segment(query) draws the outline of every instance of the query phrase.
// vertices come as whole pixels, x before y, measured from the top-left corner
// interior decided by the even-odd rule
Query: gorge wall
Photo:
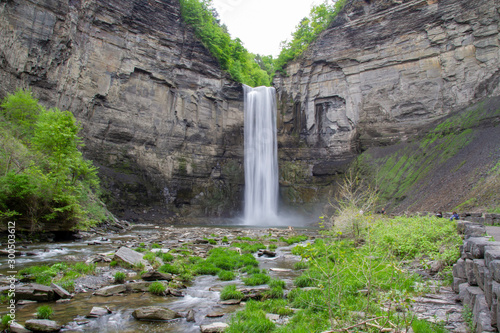
[[[241,85],[231,81],[208,51],[181,20],[178,0],[61,0],[2,0],[0,4],[0,98],[20,87],[29,87],[43,105],[72,111],[81,123],[85,143],[84,154],[98,165],[111,209],[121,217],[158,219],[173,214],[222,216],[240,210],[243,179],[243,93]],[[494,0],[349,0],[334,22],[319,37],[300,58],[288,64],[285,75],[277,75],[273,81],[278,93],[278,113],[281,198],[288,204],[316,203],[327,194],[333,181],[359,153],[371,147],[380,147],[404,142],[425,128],[457,110],[500,92],[499,13],[500,2]],[[485,109],[497,111],[496,104]],[[488,159],[498,159],[498,152]]]
[[[122,217],[133,219],[138,216],[160,218],[173,212],[182,213],[222,215],[239,208],[241,199],[243,140],[243,94],[241,85],[234,83],[221,71],[217,62],[181,20],[179,2],[175,0],[133,1],[103,0],[9,0],[0,2],[0,98],[18,89],[29,87],[42,104],[73,112],[83,127],[81,134],[85,140],[84,155],[98,165],[112,210]]]
[[[500,3],[495,0],[353,0],[348,2],[332,24],[319,37],[300,58],[286,66],[286,74],[275,77],[274,82],[279,96],[280,156],[283,165],[290,162],[300,166],[306,175],[302,188],[309,188],[311,178],[319,182],[342,171],[348,161],[358,153],[374,146],[385,146],[405,141],[425,127],[450,113],[470,105],[484,97],[498,95],[500,91],[499,14]]]

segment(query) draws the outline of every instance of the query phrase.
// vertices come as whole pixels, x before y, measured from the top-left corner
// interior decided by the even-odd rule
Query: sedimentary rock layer
[[[498,95],[500,75],[499,31],[498,27],[500,2],[494,0],[353,0],[347,2],[346,6],[329,28],[323,32],[303,56],[286,67],[287,74],[276,77],[274,82],[279,93],[281,157],[285,159],[303,159],[321,174],[321,164],[345,158],[370,146],[384,145],[403,140],[418,131],[420,127],[453,111],[469,105],[485,96]],[[337,169],[329,167],[331,173]]]
[[[235,186],[238,187],[242,153],[243,98],[241,86],[227,79],[216,61],[181,20],[179,3],[175,0],[131,1],[108,0],[104,1],[86,0],[11,0],[0,2],[0,91],[3,95],[20,87],[29,87],[44,105],[72,111],[82,124],[86,157],[93,159],[98,166],[115,208],[124,213],[132,211],[141,212],[155,206],[157,215],[188,204],[196,204],[203,210],[203,200],[218,191],[228,190],[228,172]],[[214,206],[217,214],[222,214],[224,209],[219,200]],[[230,199],[238,202],[237,196]]]

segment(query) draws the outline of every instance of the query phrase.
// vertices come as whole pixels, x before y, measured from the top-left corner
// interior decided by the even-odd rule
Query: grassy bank
[[[244,310],[235,314],[232,318],[228,332],[310,332],[337,331],[350,327],[350,332],[379,332],[385,328],[413,328],[415,332],[440,332],[442,326],[417,320],[411,310],[412,297],[430,291],[420,276],[409,269],[411,263],[417,261],[425,265],[435,261],[443,264],[439,274],[444,283],[451,282],[451,265],[459,258],[459,245],[463,242],[456,232],[454,223],[445,219],[431,218],[401,218],[391,219],[378,216],[364,215],[360,227],[362,232],[355,238],[345,238],[337,227],[325,232],[323,237],[306,246],[297,245],[292,252],[301,256],[304,261],[296,268],[304,268],[302,274],[294,280],[295,288],[287,292],[287,296],[259,302],[249,302]],[[275,313],[290,318],[285,325],[277,325],[266,317],[266,313]]]
[[[380,199],[397,212],[410,211],[463,211],[500,212],[500,165],[498,161],[498,118],[500,114],[500,101],[496,97],[451,115],[421,131],[419,136],[395,146],[371,148],[359,156],[357,165],[367,177],[371,178],[379,190]]]

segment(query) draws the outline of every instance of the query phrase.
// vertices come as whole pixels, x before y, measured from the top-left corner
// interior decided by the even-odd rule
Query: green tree
[[[41,107],[36,99],[33,98],[30,90],[23,90],[19,89],[15,94],[9,94],[4,100],[0,106],[1,107],[0,111],[4,118],[11,123],[11,127],[16,138],[18,138],[31,135],[33,131],[33,127]]]
[[[343,7],[346,1],[347,0],[338,0],[331,4],[330,4],[325,0],[323,3],[312,7],[309,17],[304,17],[298,25],[297,25],[290,41],[286,40],[281,42],[281,50],[279,55],[275,62],[276,71],[284,72],[284,68],[288,62],[298,57],[306,50],[310,43],[314,41],[319,35],[323,31],[327,28]]]
[[[78,135],[80,128],[73,115],[68,111],[61,111],[55,108],[46,111],[32,96],[30,92],[19,90],[13,95],[7,96],[1,105],[3,120],[1,124],[0,145],[0,221],[14,217],[20,222],[27,222],[30,226],[31,231],[35,231],[45,224],[57,221],[63,223],[68,222],[75,226],[80,223],[86,224],[90,220],[94,223],[107,218],[106,210],[98,198],[99,185],[97,170],[90,161],[85,160],[78,149],[82,146],[82,140]]]
[[[197,35],[205,46],[218,61],[222,69],[228,72],[234,80],[252,86],[265,85],[270,86],[270,75],[256,63],[253,55],[248,52],[239,38],[232,39],[228,33],[226,25],[221,25],[216,11],[212,6],[211,0],[180,0],[181,8],[181,13],[184,21],[192,27]]]

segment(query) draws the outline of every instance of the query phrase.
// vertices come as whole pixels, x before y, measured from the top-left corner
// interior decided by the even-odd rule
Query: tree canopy
[[[247,51],[239,38],[232,39],[227,31],[227,27],[221,24],[217,18],[218,14],[213,8],[210,0],[180,0],[181,8],[181,13],[184,21],[194,28],[195,33],[212,54],[219,62],[222,69],[227,71],[234,80],[254,87],[262,85],[270,86],[270,77],[268,73],[259,66],[255,60],[255,56]]]
[[[0,104],[0,222],[14,220],[30,227],[31,231],[41,230],[47,223],[61,223],[84,229],[86,225],[98,223],[107,218],[107,212],[97,195],[99,191],[99,182],[96,169],[90,161],[84,159],[79,149],[83,144],[78,134],[80,127],[71,112],[57,109],[46,109],[33,98],[30,91],[19,90],[14,94],[8,95]]]
[[[195,33],[220,63],[222,69],[228,71],[234,80],[252,86],[264,85],[269,86],[276,71],[284,72],[284,68],[288,62],[300,56],[307,48],[332,21],[345,4],[346,0],[335,0],[331,3],[326,0],[321,4],[313,6],[308,17],[304,17],[291,35],[291,40],[281,41],[281,51],[277,59],[269,55],[255,55],[247,51],[239,38],[232,39],[227,30],[226,26],[220,23],[217,12],[212,5],[212,0],[180,0],[182,17],[184,21],[194,28]]]

